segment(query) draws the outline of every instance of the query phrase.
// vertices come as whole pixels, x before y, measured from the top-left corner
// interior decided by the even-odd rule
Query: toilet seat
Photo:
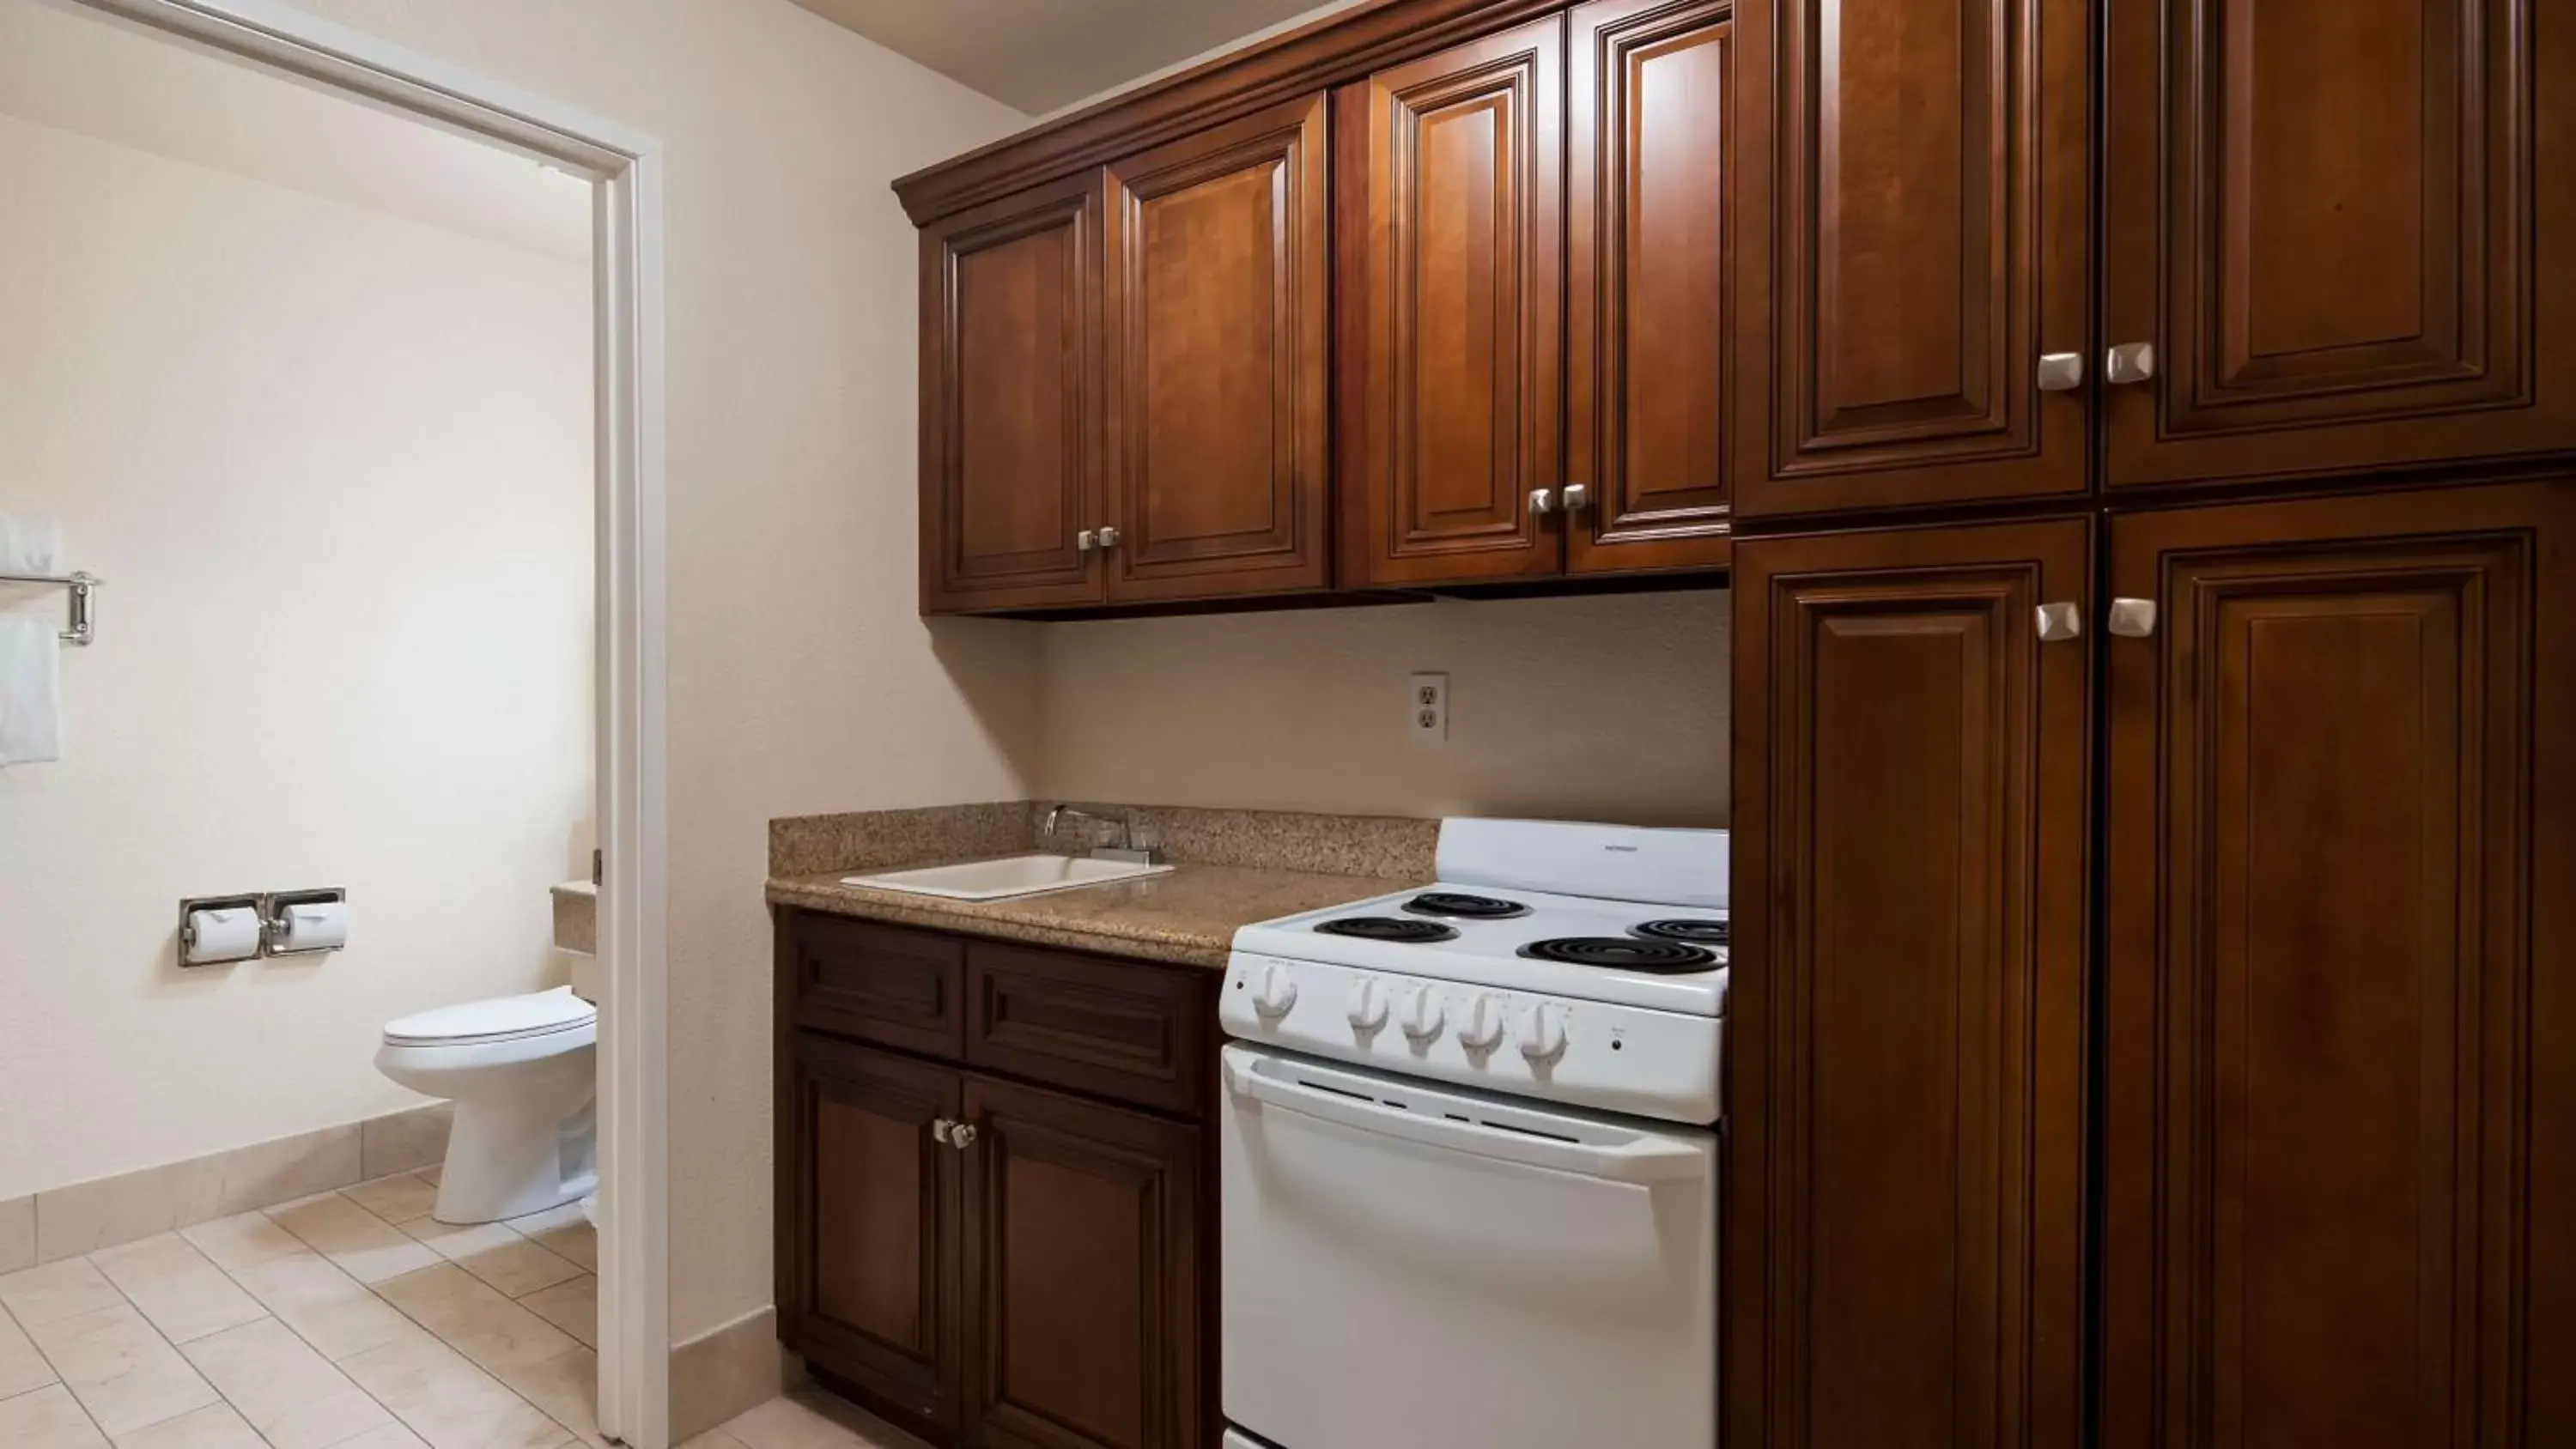
[[[574,994],[568,986],[549,991],[497,998],[432,1009],[394,1020],[384,1028],[383,1041],[391,1047],[446,1047],[521,1041],[580,1031],[596,1026],[596,1006]]]

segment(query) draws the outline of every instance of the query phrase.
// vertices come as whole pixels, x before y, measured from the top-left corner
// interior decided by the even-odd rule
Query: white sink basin
[[[1106,884],[1169,872],[1171,865],[1155,865],[1046,854],[1033,854],[1000,859],[843,878],[846,885],[963,900],[995,900]]]

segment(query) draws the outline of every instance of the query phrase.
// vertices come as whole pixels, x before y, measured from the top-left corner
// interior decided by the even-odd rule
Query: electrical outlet
[[[1411,678],[1408,699],[1411,734],[1417,741],[1444,742],[1448,735],[1448,676],[1444,673],[1416,673]]]

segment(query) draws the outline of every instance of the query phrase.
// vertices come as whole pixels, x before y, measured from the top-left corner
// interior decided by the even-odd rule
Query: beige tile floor
[[[435,1171],[396,1176],[0,1277],[0,1445],[21,1449],[537,1449],[596,1444],[596,1237],[576,1207],[483,1227],[456,1229],[432,1221]],[[913,1441],[838,1404],[811,1395],[775,1400],[692,1442],[688,1449],[905,1449]]]

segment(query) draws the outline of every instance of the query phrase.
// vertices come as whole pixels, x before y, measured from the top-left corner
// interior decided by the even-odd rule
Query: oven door
[[[1583,1113],[1231,1044],[1222,1053],[1223,1406],[1230,1421],[1280,1449],[1559,1449],[1582,1444],[1638,1449],[1710,1449],[1717,1441],[1716,1137],[1705,1130]]]

